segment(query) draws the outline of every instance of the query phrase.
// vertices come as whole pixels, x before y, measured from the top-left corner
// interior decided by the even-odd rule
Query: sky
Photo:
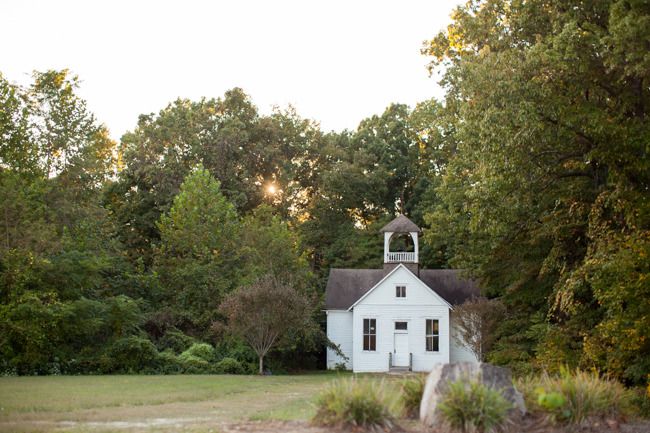
[[[433,97],[440,98],[444,95],[437,83],[439,76],[430,77],[426,68],[428,61],[420,52],[423,42],[430,39],[450,22],[450,14],[459,0],[405,0],[399,1],[317,0],[148,1],[0,0],[0,70],[9,81],[29,85],[31,71],[68,68],[82,80],[80,93],[98,119],[106,124],[115,139],[135,127],[139,115],[159,111],[176,98],[218,97],[233,87],[242,87],[263,114],[270,113],[273,106],[293,105],[300,116],[318,121],[324,131],[354,129],[362,119],[382,112],[392,101],[411,105]]]

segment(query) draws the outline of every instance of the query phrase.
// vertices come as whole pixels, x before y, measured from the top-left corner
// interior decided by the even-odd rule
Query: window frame
[[[406,288],[407,288],[406,284],[396,284],[395,287],[395,298],[398,299],[406,299],[407,295],[407,293]]]
[[[362,348],[364,352],[377,352],[377,319],[372,317],[362,318]],[[368,337],[368,348],[366,348],[366,337]],[[366,321],[368,321],[368,326],[366,329]],[[372,326],[374,321],[374,327]],[[368,329],[368,332],[365,330]]]
[[[425,353],[440,353],[440,320],[432,318],[425,318]],[[431,322],[431,333],[429,333],[429,322]],[[429,342],[431,338],[431,351],[429,348]],[[434,351],[434,341],[437,342]]]

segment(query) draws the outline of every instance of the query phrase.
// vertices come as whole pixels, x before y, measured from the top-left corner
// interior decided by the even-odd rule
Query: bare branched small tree
[[[504,306],[499,300],[489,300],[485,298],[472,298],[462,304],[455,306],[452,315],[452,320],[456,327],[458,332],[454,335],[454,339],[460,344],[470,349],[476,356],[478,360],[482,362],[486,360],[486,355],[490,349],[494,341],[494,331],[498,322],[504,314]]]
[[[313,309],[311,299],[298,291],[291,285],[270,275],[266,275],[247,286],[242,287],[229,294],[220,306],[219,310],[227,319],[226,330],[232,335],[240,337],[250,345],[259,357],[259,374],[263,374],[263,359],[271,349],[294,330],[306,329],[310,326],[311,314]]]

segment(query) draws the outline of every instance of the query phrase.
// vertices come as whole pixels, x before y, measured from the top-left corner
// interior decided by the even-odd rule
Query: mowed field
[[[298,425],[306,428],[306,423],[292,423],[292,421],[307,421],[314,413],[314,398],[325,385],[340,376],[334,374],[313,374],[282,376],[183,375],[175,376],[61,376],[39,377],[0,377],[0,432],[83,432],[87,431],[106,432],[212,432],[248,430],[265,430],[254,426],[271,425],[275,422],[289,421],[275,427],[291,431],[287,426]]]

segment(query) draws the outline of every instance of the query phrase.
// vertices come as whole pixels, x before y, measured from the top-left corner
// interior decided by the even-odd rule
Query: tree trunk
[[[263,356],[260,356],[259,359],[259,375],[263,375]]]

